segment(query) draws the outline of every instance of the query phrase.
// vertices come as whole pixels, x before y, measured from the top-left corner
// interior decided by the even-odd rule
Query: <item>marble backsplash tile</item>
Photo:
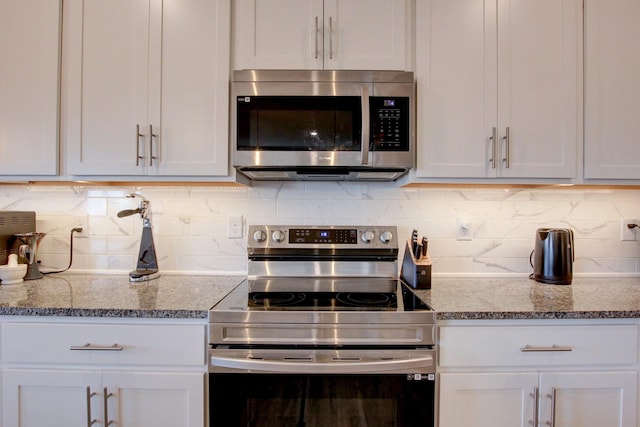
[[[10,185],[0,186],[0,210],[34,210],[37,214],[37,231],[48,233],[40,245],[39,254],[43,267],[65,268],[69,261],[70,231],[80,219],[86,219],[85,231],[74,238],[73,270],[99,272],[127,272],[135,267],[142,224],[138,215],[119,219],[116,212],[137,207],[137,200],[124,198],[128,192],[138,191],[150,200],[155,243],[161,270],[167,272],[234,274],[246,274],[246,224],[388,224],[397,226],[401,237],[408,237],[413,227],[429,237],[434,274],[451,275],[520,275],[530,273],[529,255],[532,250],[536,229],[540,227],[571,227],[576,235],[575,274],[604,275],[625,275],[640,274],[640,232],[638,241],[624,242],[620,240],[620,218],[640,218],[640,190],[559,187],[549,188],[447,187],[425,188],[399,188],[394,184],[332,183],[260,183],[250,187],[168,186],[64,186]],[[227,216],[243,216],[245,238],[227,239]],[[459,219],[472,223],[472,241],[456,241],[456,226]]]

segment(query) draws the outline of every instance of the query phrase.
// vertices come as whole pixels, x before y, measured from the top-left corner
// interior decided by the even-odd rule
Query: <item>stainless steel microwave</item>
[[[253,180],[338,180],[393,181],[407,173],[415,163],[415,85],[413,73],[392,71],[265,70],[242,70],[233,72],[230,103],[232,162],[238,172]]]

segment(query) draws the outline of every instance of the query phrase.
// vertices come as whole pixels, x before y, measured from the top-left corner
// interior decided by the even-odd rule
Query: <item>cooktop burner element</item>
[[[395,293],[367,293],[345,292],[312,292],[304,293],[282,292],[260,292],[256,293],[249,293],[248,304],[248,310],[324,310],[328,311],[351,310],[397,310],[397,298]]]

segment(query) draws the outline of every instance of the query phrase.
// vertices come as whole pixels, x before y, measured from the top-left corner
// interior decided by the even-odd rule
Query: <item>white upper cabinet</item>
[[[67,173],[71,175],[113,175],[212,176],[228,174],[228,80],[229,73],[230,0],[109,0],[67,0],[65,4],[64,62],[65,70],[63,85],[65,102],[63,110],[63,133],[67,146]]]
[[[408,39],[412,26],[408,24],[408,0],[272,0],[268,1],[250,0],[238,0],[233,2],[234,59],[233,64],[234,69],[355,69],[378,70],[407,70]]]
[[[56,175],[58,171],[58,127],[60,62],[61,0],[0,0],[0,175]]]
[[[640,2],[629,0],[585,0],[585,179],[640,179],[640,50],[638,46],[640,42]]]
[[[582,13],[579,0],[425,0],[416,2],[416,74],[418,89],[417,133],[418,137],[417,177],[459,178],[575,178],[577,171],[577,151],[579,135],[580,53]]]

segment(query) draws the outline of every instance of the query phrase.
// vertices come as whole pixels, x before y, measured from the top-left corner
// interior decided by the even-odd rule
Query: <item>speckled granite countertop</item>
[[[206,319],[210,308],[244,279],[239,276],[209,276],[163,275],[156,279],[147,282],[129,283],[127,274],[116,275],[66,274],[47,275],[43,279],[27,281],[20,284],[8,285],[0,284],[0,315],[64,316],[87,317],[183,318]]]
[[[113,275],[66,274],[47,275],[44,279],[29,281],[15,285],[0,285],[0,315],[163,318],[207,319],[209,309],[245,278],[241,276],[210,276],[164,275],[152,281],[133,284],[129,283],[127,274]],[[435,309],[439,320],[476,319],[577,319],[610,318],[640,318],[640,278],[574,278],[572,285],[550,285],[523,278],[433,278],[431,290],[415,290],[416,294]]]
[[[582,319],[627,318],[640,318],[640,278],[574,278],[571,285],[554,285],[539,283],[525,277],[519,278],[481,278],[477,279],[455,278],[433,278],[431,290],[415,290],[416,294],[435,309],[439,320],[478,319]]]

